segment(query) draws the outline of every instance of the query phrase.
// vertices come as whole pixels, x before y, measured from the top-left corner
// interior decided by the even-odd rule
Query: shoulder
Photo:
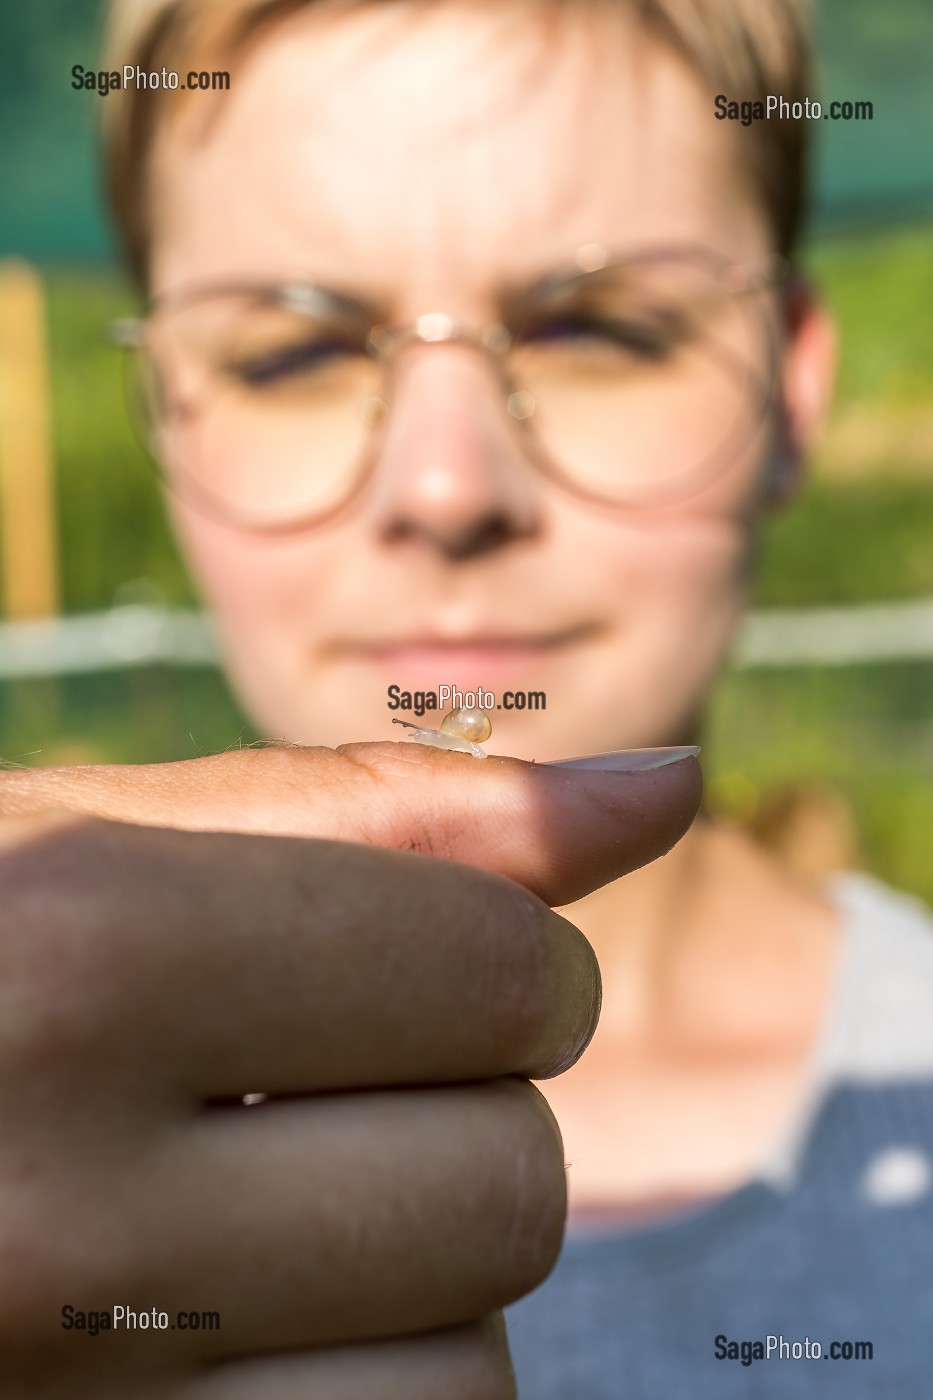
[[[834,878],[828,891],[842,914],[844,931],[839,990],[840,1004],[834,1057],[838,1069],[856,1074],[861,1078],[925,1075],[933,1074],[933,913],[917,899],[892,890],[869,876],[848,873]]]

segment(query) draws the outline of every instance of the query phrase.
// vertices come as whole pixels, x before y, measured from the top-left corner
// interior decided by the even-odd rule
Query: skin
[[[766,1118],[781,1102],[820,1009],[835,931],[823,905],[702,824],[671,852],[699,805],[699,769],[692,759],[645,775],[581,774],[387,744],[261,751],[159,768],[4,773],[0,791],[0,1120],[0,1377],[4,1394],[48,1400],[200,1400],[515,1397],[499,1309],[544,1278],[559,1250],[568,1184],[630,1200],[669,1182],[672,1163],[697,1159],[707,1182],[727,1180],[751,1149],[734,1137],[735,1075]],[[397,320],[440,308],[482,321],[496,279],[537,277],[579,245],[698,241],[743,260],[768,248],[765,220],[689,71],[636,36],[576,24],[552,51],[522,13],[447,4],[390,34],[388,10],[284,22],[239,67],[233,90],[206,123],[194,108],[162,133],[156,166],[155,290],[217,276],[301,272],[390,300]],[[233,678],[261,727],[315,746],[386,737],[385,684],[432,666],[452,681],[497,661],[496,685],[546,688],[549,710],[535,722],[496,720],[494,748],[533,758],[689,740],[744,603],[762,488],[754,452],[705,492],[664,511],[607,514],[587,508],[536,475],[482,362],[455,351],[412,358],[401,380],[370,492],[341,523],[272,543],[217,524],[173,502],[177,529],[221,630]],[[830,359],[818,312],[804,299],[785,315],[784,401],[776,428],[790,470],[818,414]],[[222,1334],[138,1334],[95,1348],[57,1328],[63,1294],[90,1309],[113,1301],[221,1309]],[[686,1152],[670,1126],[685,1098],[702,1093],[716,1111]],[[767,1067],[778,1090],[748,1066],[751,1032],[763,1013]],[[414,625],[446,640],[431,654],[396,645]],[[260,1087],[276,1101],[247,1111],[223,1102]],[[490,626],[525,645],[489,647]],[[586,938],[546,905],[569,909]],[[684,1079],[688,1062],[721,1070]],[[594,1035],[601,967],[604,1018]]]
[[[599,1004],[599,972],[586,939],[547,905],[573,899],[666,850],[690,822],[700,797],[699,769],[693,760],[643,775],[582,774],[382,744],[334,750],[254,750],[165,767],[10,772],[0,790],[0,1390],[12,1400],[287,1400],[312,1393],[326,1400],[515,1396],[499,1309],[544,1279],[559,1249],[566,1205],[560,1130],[533,1080],[563,1072],[591,1039]],[[137,1310],[217,1309],[221,1331],[112,1332],[95,1339],[60,1327],[63,1303],[87,1313],[121,1302]],[[258,1086],[274,1097],[257,1109],[238,1106]],[[437,810],[439,784],[451,799]]]
[[[230,673],[246,705],[268,733],[325,744],[388,732],[387,685],[545,689],[545,714],[495,713],[491,750],[540,760],[637,746],[701,741],[703,708],[746,605],[759,533],[768,510],[793,494],[804,450],[822,416],[834,367],[832,329],[815,299],[802,287],[762,298],[782,347],[777,401],[769,425],[708,487],[664,508],[597,509],[540,476],[485,361],[467,350],[427,348],[404,360],[368,488],[336,522],[272,539],[222,525],[171,496],[170,507],[189,562],[217,621]],[[211,109],[190,104],[164,132],[154,167],[160,196],[151,272],[156,295],[209,280],[300,274],[385,305],[397,323],[440,308],[475,324],[494,317],[498,283],[525,282],[566,264],[573,249],[594,242],[618,251],[691,243],[751,265],[773,250],[765,215],[749,182],[735,132],[710,119],[711,97],[684,62],[614,15],[568,23],[556,36],[501,9],[448,4],[430,12],[364,8],[336,23],[309,10],[282,24],[238,67],[236,89]],[[569,1144],[571,1217],[718,1193],[742,1181],[793,1109],[833,976],[838,936],[834,912],[818,893],[796,886],[739,839],[701,822],[666,861],[572,910],[597,952],[604,975],[605,1017],[585,1062],[548,1092]]]

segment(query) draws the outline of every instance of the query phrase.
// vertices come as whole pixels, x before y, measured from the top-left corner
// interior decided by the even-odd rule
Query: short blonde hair
[[[728,94],[729,100],[762,102],[775,93],[794,103],[809,96],[811,75],[808,0],[522,0],[526,4],[551,12],[584,8],[623,11],[681,55],[713,93]],[[103,66],[116,70],[129,63],[147,72],[228,66],[266,28],[308,6],[331,13],[387,4],[389,0],[109,0]],[[148,171],[154,139],[166,111],[163,92],[130,88],[111,93],[103,107],[106,183],[111,208],[130,268],[141,288],[146,286],[151,224]],[[776,252],[791,256],[800,230],[806,183],[806,120],[759,120],[742,133],[748,173],[770,223]],[[172,109],[178,111],[180,94],[173,94]]]

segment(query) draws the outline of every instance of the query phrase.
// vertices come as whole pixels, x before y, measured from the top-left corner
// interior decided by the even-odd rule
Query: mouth
[[[593,634],[594,628],[581,626],[543,635],[475,633],[455,638],[429,634],[343,643],[336,649],[344,658],[382,672],[388,680],[406,686],[433,689],[450,681],[462,688],[475,689],[477,685],[495,688],[497,683],[517,675],[527,675],[549,665]]]

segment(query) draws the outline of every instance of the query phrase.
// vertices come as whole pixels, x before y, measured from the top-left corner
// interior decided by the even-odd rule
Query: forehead
[[[761,250],[761,220],[744,185],[733,132],[714,120],[712,100],[684,62],[623,17],[581,3],[544,18],[547,5],[499,3],[495,8],[452,0],[425,10],[406,3],[358,9],[338,17],[309,9],[274,27],[232,67],[230,92],[200,101],[192,94],[185,116],[163,130],[154,158],[153,290],[226,276],[305,275],[384,301],[420,307],[433,295],[480,297],[500,282],[525,282],[565,264],[575,248],[594,242],[621,251],[671,243],[699,244],[740,259]]]

